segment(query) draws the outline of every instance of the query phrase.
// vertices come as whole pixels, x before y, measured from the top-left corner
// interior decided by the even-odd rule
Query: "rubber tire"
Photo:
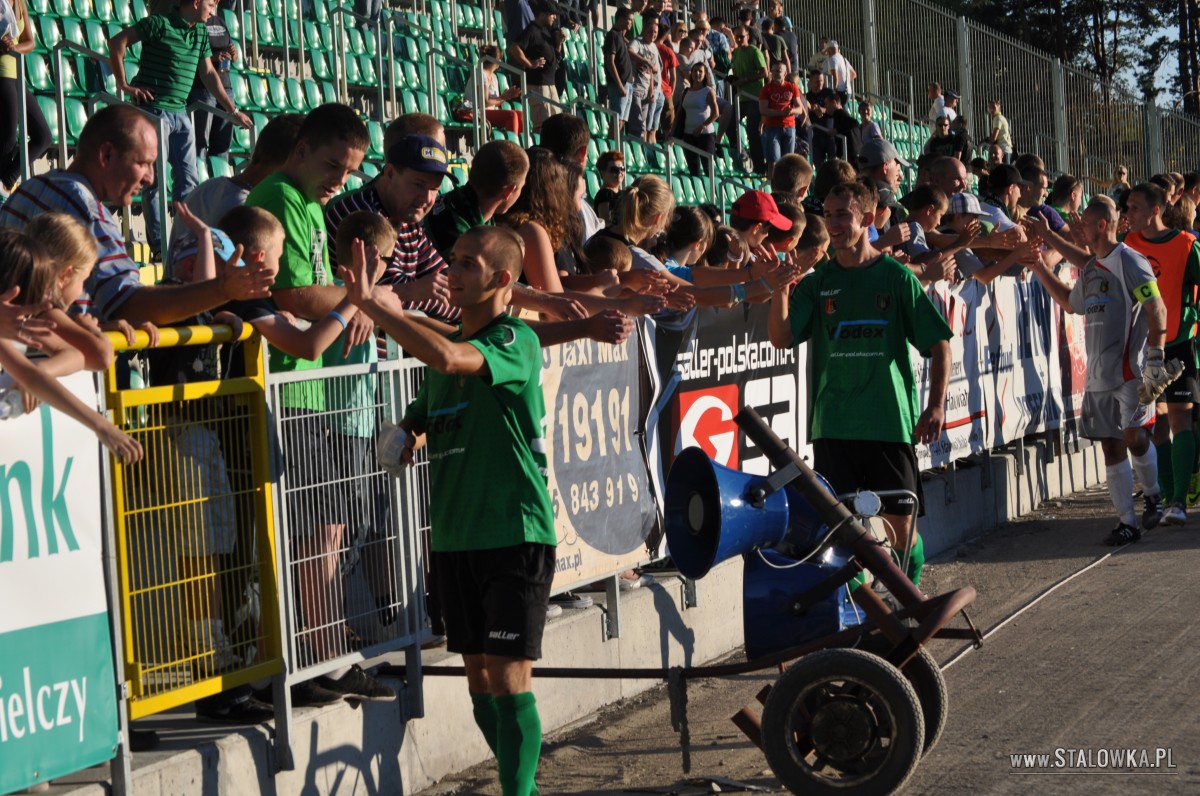
[[[948,693],[944,678],[936,661],[923,646],[901,671],[912,685],[919,699],[924,719],[925,735],[923,755],[927,755],[937,744],[945,728],[948,715]],[[871,635],[863,638],[857,648],[884,657],[893,646],[881,635]]]
[[[857,649],[829,649],[813,653],[792,664],[772,688],[763,709],[761,737],[768,764],[783,786],[794,794],[824,794],[846,796],[871,796],[900,790],[911,776],[920,760],[924,739],[924,721],[920,702],[912,685],[894,666],[876,655]],[[791,737],[790,720],[798,700],[813,688],[821,684],[849,680],[870,691],[876,706],[885,710],[890,724],[890,744],[883,760],[873,771],[856,779],[831,781],[811,769],[805,761],[797,759]]]

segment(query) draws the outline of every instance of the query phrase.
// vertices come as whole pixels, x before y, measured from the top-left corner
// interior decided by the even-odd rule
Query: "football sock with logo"
[[[1132,468],[1147,495],[1154,496],[1159,489],[1158,472],[1156,457],[1149,449],[1140,455],[1131,455],[1132,463]]]
[[[1133,495],[1133,470],[1127,458],[1120,462],[1106,467],[1107,487],[1111,500],[1122,522],[1131,526],[1137,527],[1138,523],[1135,511]]]
[[[1173,499],[1177,501],[1185,501],[1191,478],[1191,472],[1190,468],[1194,459],[1196,450],[1196,436],[1191,428],[1173,435],[1171,454],[1173,473]]]
[[[531,796],[536,793],[534,782],[542,741],[542,729],[533,692],[495,696],[498,713],[496,754],[503,796]]]
[[[1163,443],[1155,443],[1157,457],[1158,471],[1158,479],[1161,491],[1161,495],[1164,502],[1169,503],[1174,500],[1174,478],[1172,452],[1172,444],[1169,440]],[[1166,422],[1163,417],[1160,422]]]
[[[495,697],[489,693],[470,693],[474,718],[486,741],[493,754],[498,756],[497,749],[497,742],[499,715]]]

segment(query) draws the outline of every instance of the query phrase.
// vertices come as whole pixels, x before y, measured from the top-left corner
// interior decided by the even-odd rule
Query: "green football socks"
[[[1193,464],[1197,446],[1195,432],[1190,428],[1185,431],[1174,434],[1171,446],[1171,456],[1173,472],[1173,483],[1172,496],[1173,500],[1181,502],[1186,500],[1190,484]]]
[[[493,754],[498,756],[497,743],[499,712],[495,698],[489,693],[480,694],[472,692],[471,696],[474,718]]]
[[[496,753],[503,796],[534,796],[537,792],[534,782],[542,741],[542,731],[534,694],[530,691],[516,694],[498,696],[494,698],[498,714]]]
[[[1169,440],[1161,444],[1155,443],[1157,458],[1159,482],[1162,499],[1165,505],[1174,501],[1174,472],[1173,468],[1172,441]]]

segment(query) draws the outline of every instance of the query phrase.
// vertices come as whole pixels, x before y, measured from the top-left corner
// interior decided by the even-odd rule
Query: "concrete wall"
[[[295,770],[275,774],[269,727],[249,728],[211,741],[186,722],[181,751],[136,756],[133,789],[137,796],[265,794],[410,794],[429,787],[448,774],[485,760],[490,755],[474,724],[463,679],[427,676],[424,680],[424,718],[404,721],[401,702],[297,710],[294,725]],[[605,613],[599,607],[565,612],[546,627],[544,666],[569,667],[665,667],[707,662],[741,646],[742,640],[741,601],[741,561],[734,559],[722,565],[696,584],[697,606],[686,608],[682,581],[663,577],[654,586],[621,594],[619,638],[605,639]],[[927,512],[920,525],[929,557],[1036,509],[1040,502],[1086,488],[1103,480],[1104,469],[1098,446],[1086,446],[1080,452],[1052,455],[1048,444],[1039,443],[979,458],[975,463],[933,475],[923,482]],[[585,720],[601,707],[653,687],[655,680],[541,680],[535,686],[544,729],[548,733]],[[426,653],[426,663],[459,664],[459,659],[443,653]],[[95,783],[61,791],[98,796],[106,791]],[[169,746],[177,745],[175,734],[167,734]],[[664,738],[673,731],[664,725]]]

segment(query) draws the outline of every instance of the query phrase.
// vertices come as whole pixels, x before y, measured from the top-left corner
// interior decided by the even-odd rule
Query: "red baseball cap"
[[[777,204],[771,195],[763,191],[753,190],[745,193],[733,203],[731,210],[733,216],[751,221],[767,223],[781,231],[789,231],[792,227],[792,222],[779,212]]]

